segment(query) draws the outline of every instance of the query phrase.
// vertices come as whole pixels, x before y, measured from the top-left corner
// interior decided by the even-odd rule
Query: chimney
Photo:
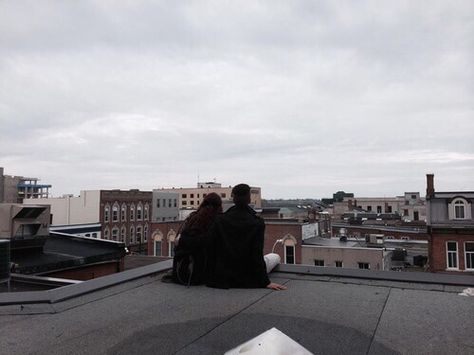
[[[433,197],[434,197],[435,190],[434,187],[434,174],[427,174],[426,177],[427,184],[426,191],[426,198],[429,199]]]

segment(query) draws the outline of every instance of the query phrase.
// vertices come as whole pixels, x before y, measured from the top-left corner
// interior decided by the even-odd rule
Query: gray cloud
[[[5,1],[0,3],[0,163],[8,173],[37,176],[53,184],[53,194],[74,193],[87,188],[147,188],[194,185],[198,172],[202,179],[216,179],[228,185],[243,181],[262,186],[264,197],[326,196],[341,188],[362,195],[395,195],[407,190],[424,190],[424,173],[435,172],[439,186],[448,189],[473,188],[474,164],[473,121],[474,4],[470,1],[334,2],[330,1],[182,2],[133,1],[120,3],[104,1],[59,2]]]

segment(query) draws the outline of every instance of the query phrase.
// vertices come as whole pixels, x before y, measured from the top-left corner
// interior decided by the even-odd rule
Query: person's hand
[[[280,284],[274,283],[271,282],[271,283],[266,286],[266,288],[279,291],[280,290],[285,290],[288,288],[285,286]]]

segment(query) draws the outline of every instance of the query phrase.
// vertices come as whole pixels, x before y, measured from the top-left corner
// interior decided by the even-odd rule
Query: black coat
[[[211,287],[224,288],[255,288],[266,287],[270,282],[266,272],[266,268],[263,256],[264,237],[265,225],[264,220],[257,216],[254,210],[247,206],[233,206],[225,214],[218,215],[209,232],[209,261],[208,280],[207,285]]]

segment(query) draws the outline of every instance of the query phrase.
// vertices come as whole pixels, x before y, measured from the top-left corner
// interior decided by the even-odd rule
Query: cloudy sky
[[[78,194],[81,189],[185,187],[195,186],[197,179],[232,185],[243,182],[262,187],[263,198],[326,197],[338,190],[352,191],[358,196],[393,196],[408,191],[425,191],[425,173],[434,173],[437,190],[474,189],[474,1],[462,1],[140,1],[36,1],[0,1],[0,163],[6,174],[40,177],[42,182],[52,184],[54,197],[66,193]]]

